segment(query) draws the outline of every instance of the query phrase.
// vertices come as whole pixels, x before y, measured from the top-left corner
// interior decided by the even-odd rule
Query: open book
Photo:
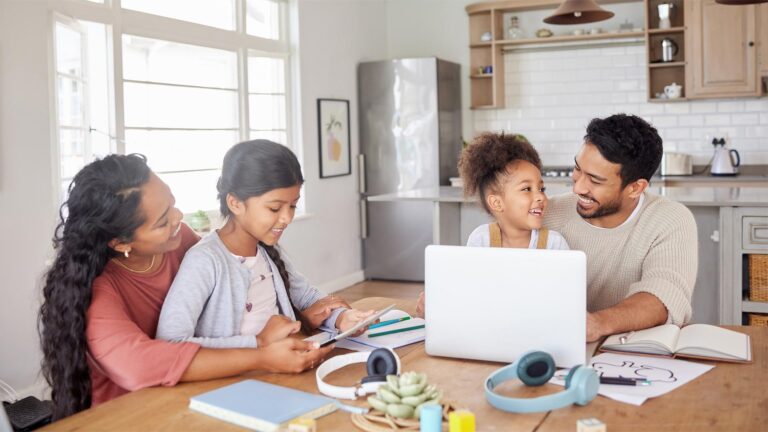
[[[672,324],[668,324],[643,330],[609,336],[600,348],[601,351],[626,352],[666,356],[695,358],[731,362],[742,362],[747,363],[752,361],[751,343],[749,335],[706,324],[693,324],[680,328]]]

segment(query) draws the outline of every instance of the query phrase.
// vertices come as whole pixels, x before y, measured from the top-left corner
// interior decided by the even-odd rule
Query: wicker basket
[[[768,255],[759,255],[753,254],[749,256],[749,297],[751,301],[764,302],[768,302]]]
[[[752,326],[764,326],[762,327],[768,326],[768,315],[751,313],[749,315],[749,325]]]

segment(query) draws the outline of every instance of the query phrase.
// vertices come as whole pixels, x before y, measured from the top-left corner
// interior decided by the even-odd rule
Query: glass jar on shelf
[[[511,16],[510,19],[510,23],[507,34],[508,39],[512,40],[515,39],[520,39],[524,38],[523,30],[519,26],[519,21],[517,16]]]

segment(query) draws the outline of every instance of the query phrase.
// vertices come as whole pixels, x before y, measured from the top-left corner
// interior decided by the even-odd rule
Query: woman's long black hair
[[[130,241],[134,232],[143,222],[140,212],[140,187],[149,180],[150,172],[142,155],[110,155],[86,166],[77,173],[69,187],[69,197],[60,210],[60,220],[52,238],[57,257],[45,276],[44,298],[39,317],[39,330],[43,354],[42,371],[51,388],[54,407],[54,419],[61,419],[91,406],[91,382],[86,357],[87,348],[86,333],[86,313],[91,301],[92,282],[103,270],[109,259],[117,253],[108,246],[110,240]]]
[[[283,145],[267,140],[260,139],[240,143],[232,147],[225,155],[222,170],[222,174],[218,181],[217,186],[221,214],[226,217],[231,217],[231,212],[226,201],[227,195],[230,194],[242,201],[255,196],[260,196],[274,189],[290,187],[303,184],[304,180],[299,162],[293,152]],[[260,244],[277,267],[290,299],[290,285],[289,274],[277,248],[260,242]],[[299,312],[291,300],[292,306],[297,318],[303,318]]]

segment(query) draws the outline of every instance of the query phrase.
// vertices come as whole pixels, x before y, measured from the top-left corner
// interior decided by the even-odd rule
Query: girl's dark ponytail
[[[53,238],[56,257],[46,275],[43,290],[44,301],[40,309],[38,329],[43,353],[42,372],[51,388],[54,407],[54,419],[61,419],[91,406],[91,381],[87,362],[86,313],[91,301],[93,279],[101,274],[108,261],[115,253],[107,244],[114,238],[129,242],[134,232],[142,223],[139,210],[141,198],[140,187],[149,180],[150,171],[142,155],[111,155],[86,166],[76,175],[69,188],[69,198],[60,209],[60,219]]]

